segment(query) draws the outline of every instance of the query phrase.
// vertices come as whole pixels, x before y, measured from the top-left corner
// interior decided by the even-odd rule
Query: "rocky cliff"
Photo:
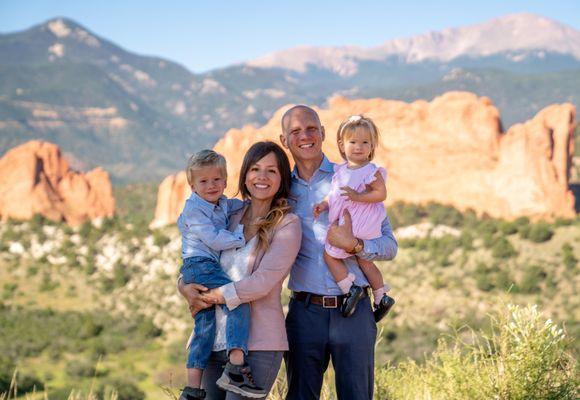
[[[326,155],[333,161],[341,161],[336,145],[335,134],[340,122],[352,114],[364,114],[373,118],[381,131],[380,146],[374,162],[388,168],[388,204],[398,200],[421,203],[433,201],[452,205],[460,209],[470,209],[496,217],[513,218],[520,216],[545,217],[557,216],[574,217],[575,198],[569,188],[569,173],[574,143],[575,107],[569,103],[550,106],[542,110],[532,119],[503,131],[499,112],[489,99],[465,92],[449,92],[428,102],[422,100],[410,103],[380,99],[354,100],[338,97],[330,100],[328,109],[318,110],[327,133],[323,148]],[[227,157],[230,194],[234,192],[243,155],[252,143],[259,140],[272,140],[279,143],[280,119],[286,107],[279,110],[263,128],[232,129],[216,144],[215,149]],[[163,211],[157,209],[155,221],[162,220],[157,215],[164,215],[164,221],[175,221],[180,210]],[[185,195],[177,202],[183,205]],[[159,198],[166,196],[160,189]]]
[[[115,205],[108,173],[99,167],[85,174],[71,170],[68,163],[63,157],[58,146],[51,143],[39,141],[30,141],[7,152],[0,160],[0,217],[4,222],[9,218],[24,220],[29,219],[37,213],[53,221],[64,221],[72,225],[77,225],[87,220],[102,217],[111,217],[114,213]]]

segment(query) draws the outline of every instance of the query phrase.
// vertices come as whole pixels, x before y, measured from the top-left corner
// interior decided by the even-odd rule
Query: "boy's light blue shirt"
[[[219,257],[222,250],[241,247],[245,245],[245,239],[243,233],[243,226],[241,225],[233,232],[227,230],[229,215],[243,207],[243,202],[237,199],[228,199],[222,195],[216,204],[208,202],[193,192],[186,202],[183,210],[176,223],[182,236],[182,258],[197,257],[207,257],[219,262]]]
[[[292,182],[291,191],[295,213],[300,217],[302,225],[302,241],[300,250],[291,271],[288,287],[293,291],[302,291],[322,295],[342,295],[323,258],[324,247],[328,225],[328,212],[322,213],[316,221],[313,216],[313,206],[324,199],[329,192],[334,171],[334,165],[324,156],[321,165],[308,182],[301,179],[295,166],[292,172]],[[369,260],[390,260],[396,256],[398,246],[393,234],[388,216],[382,223],[382,237],[370,240],[364,240],[364,250],[357,256]],[[349,269],[356,277],[355,284],[362,286],[368,286],[368,282],[353,256],[344,260]]]

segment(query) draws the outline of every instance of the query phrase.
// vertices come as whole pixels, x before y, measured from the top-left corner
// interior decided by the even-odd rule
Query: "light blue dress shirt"
[[[183,210],[176,223],[182,236],[182,258],[197,257],[207,257],[219,262],[219,257],[222,250],[241,247],[245,245],[245,240],[243,232],[243,225],[239,225],[235,232],[227,231],[229,215],[243,207],[243,202],[237,199],[228,199],[224,196],[219,197],[218,204],[209,203],[193,192],[186,202]]]
[[[324,156],[321,165],[308,182],[299,177],[296,165],[292,173],[291,200],[295,213],[300,217],[302,225],[302,241],[300,250],[291,271],[288,287],[293,291],[303,291],[321,295],[342,295],[323,258],[323,254],[328,224],[328,212],[323,213],[315,220],[313,214],[313,206],[325,199],[330,190],[335,165]],[[358,256],[367,260],[390,260],[396,256],[398,246],[392,231],[390,222],[387,216],[381,226],[382,237],[370,240],[364,240],[364,249]],[[355,283],[361,286],[368,286],[368,282],[353,256],[344,260],[349,270],[356,276]]]

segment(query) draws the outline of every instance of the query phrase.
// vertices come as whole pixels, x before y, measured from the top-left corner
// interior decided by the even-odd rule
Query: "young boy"
[[[220,251],[244,246],[245,242],[242,225],[234,232],[227,231],[228,215],[242,207],[242,201],[234,199],[227,199],[223,194],[226,185],[227,175],[225,158],[212,150],[202,150],[189,159],[186,171],[187,179],[193,193],[186,203],[178,221],[178,225],[182,238],[182,251],[183,265],[180,271],[184,283],[197,283],[211,289],[230,283],[230,279],[219,264]],[[250,309],[248,304],[243,304],[230,311],[224,306],[221,306],[227,314],[226,342],[229,359],[222,376],[217,383],[221,388],[249,398],[263,398],[267,393],[261,388],[256,386],[252,378],[250,368],[244,361],[247,350],[247,343],[249,328]],[[190,345],[187,363],[187,385],[183,390],[179,400],[196,400],[205,398],[205,391],[200,388],[203,371],[210,357],[216,333],[215,308],[211,307],[198,312],[195,317],[194,335]]]

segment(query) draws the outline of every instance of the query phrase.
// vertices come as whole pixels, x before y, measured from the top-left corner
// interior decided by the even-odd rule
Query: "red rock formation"
[[[67,162],[62,156],[60,149],[55,144],[39,141],[30,141],[7,152],[0,161],[0,217],[4,222],[9,218],[26,220],[38,213],[53,221],[64,221],[72,225],[77,225],[89,219],[100,217],[111,217],[114,213],[114,201],[111,184],[107,172],[99,168],[84,174],[70,170]]]
[[[191,194],[191,190],[188,184],[185,172],[181,172],[166,177],[159,186],[157,201],[154,219],[150,225],[151,228],[156,228],[176,222],[177,219],[183,208],[185,201]]]
[[[333,161],[341,161],[336,145],[336,131],[341,121],[351,114],[365,114],[375,121],[381,131],[380,146],[374,162],[388,168],[388,204],[398,200],[419,203],[433,201],[452,205],[460,209],[470,208],[496,217],[511,218],[525,215],[534,217],[575,216],[574,206],[575,200],[569,188],[569,173],[574,143],[575,107],[569,103],[549,106],[541,111],[531,120],[511,127],[506,133],[502,132],[499,113],[488,98],[464,92],[449,92],[429,102],[421,100],[411,103],[379,99],[353,100],[337,97],[330,100],[328,109],[317,110],[326,129],[326,139],[323,146],[324,153]],[[260,140],[271,140],[279,143],[280,119],[287,107],[279,110],[264,127],[257,129],[249,127],[229,130],[214,148],[227,157],[229,181],[228,194],[234,193],[242,158],[253,142]],[[168,220],[175,221],[179,211]]]

